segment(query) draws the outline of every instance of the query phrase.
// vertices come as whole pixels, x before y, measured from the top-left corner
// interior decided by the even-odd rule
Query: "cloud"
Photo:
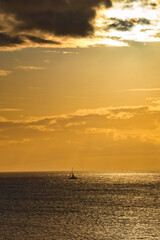
[[[31,45],[37,44],[41,45],[48,44],[57,45],[62,42],[52,39],[58,36],[59,37],[70,37],[74,38],[81,37],[83,38],[92,35],[94,32],[94,27],[92,22],[96,16],[96,8],[100,7],[103,4],[106,8],[111,7],[112,4],[110,0],[79,0],[81,1],[73,0],[38,0],[33,1],[29,0],[17,0],[13,2],[9,0],[0,0],[0,16],[1,20],[2,42],[2,46],[9,46],[11,47],[19,45],[20,46],[27,46],[27,39],[32,43]]]
[[[4,13],[10,14],[14,14],[16,18],[19,23],[16,27],[16,29],[26,31],[37,30],[46,31],[58,35],[85,36],[89,34],[94,30],[90,22],[95,16],[95,12],[94,8],[98,6],[103,3],[106,7],[111,6],[111,2],[108,0],[81,0],[77,2],[77,0],[68,0],[70,1],[62,0],[35,0],[34,2],[30,0],[26,1],[27,0],[17,0],[13,3],[9,0],[0,0],[0,7]]]
[[[4,122],[9,121],[5,118],[0,116],[0,122]]]
[[[48,50],[44,52],[49,53],[62,54],[79,54],[79,52],[75,51],[62,51],[52,50]]]
[[[29,125],[31,126],[26,126],[29,128],[40,131],[41,132],[53,132],[56,131],[52,128],[45,127],[44,125],[37,125],[39,126],[33,125]]]
[[[152,104],[156,104],[154,105],[159,106],[160,104],[160,97],[149,97],[145,99],[148,100],[152,102]]]
[[[95,134],[93,135],[101,134],[105,134],[106,137],[110,139],[112,139],[112,141],[127,140],[129,133],[128,135],[126,134],[125,136],[124,132],[120,131],[115,130],[117,129],[101,128],[87,128],[85,132],[85,134]]]
[[[0,140],[0,146],[10,145],[15,144],[25,144],[30,142],[30,139],[22,139],[18,141],[13,139],[11,140]]]
[[[156,122],[160,117],[160,108],[158,104],[155,110],[155,106],[128,106],[112,107],[92,109],[81,109],[74,112],[70,114],[65,114],[57,116],[36,117],[32,117],[27,119],[22,120],[6,121],[1,121],[0,126],[1,129],[17,128],[21,128],[25,129],[29,128],[37,131],[44,132],[67,131],[74,130],[78,129],[84,131],[89,128],[97,129],[117,129],[125,131],[131,130],[132,128],[137,130],[140,129],[148,129],[146,128],[152,129],[157,127]],[[148,119],[147,121],[143,122],[147,117]]]
[[[0,108],[0,112],[13,112],[22,111],[22,109],[18,109],[6,108]]]
[[[5,77],[9,75],[10,73],[11,75],[11,71],[0,69],[0,77]]]
[[[17,35],[13,36],[9,36],[8,34],[1,32],[0,35],[0,47],[6,46],[9,47],[20,45],[24,43],[24,41],[20,38],[21,37]]]
[[[24,37],[25,37],[31,41],[31,42],[41,44],[53,44],[58,45],[61,43],[53,40],[45,39],[43,38],[30,35],[24,35]]]
[[[114,6],[108,10],[104,9],[99,9],[96,20],[96,31],[99,37],[103,37],[113,39],[117,39],[118,42],[123,43],[128,43],[128,45],[139,42],[160,42],[159,34],[160,30],[160,22],[159,18],[160,10],[160,6],[158,1],[154,1],[155,3],[148,1],[143,1],[140,0],[136,1],[118,1],[114,2]]]
[[[75,126],[76,127],[81,125],[85,125],[87,123],[85,122],[75,122],[73,123],[68,123],[67,122],[66,127],[74,127]]]
[[[160,88],[140,88],[138,89],[133,89],[121,90],[119,91],[130,92],[143,92],[148,91],[146,92],[151,91],[160,91]]]
[[[122,20],[124,19],[114,18],[109,18],[111,19],[107,19],[113,23],[111,23],[108,24],[108,29],[112,29],[111,28],[115,29],[119,31],[130,31],[134,26],[138,24],[143,25],[148,25],[150,24],[150,20],[149,20],[145,18],[133,18]]]
[[[116,118],[114,119],[123,118],[121,119],[130,118],[130,114],[129,117],[126,116],[127,113],[130,113],[128,114],[135,112],[144,111],[148,110],[148,106],[140,105],[138,106],[127,106],[111,107],[91,109],[81,109],[77,110],[74,114],[79,116],[96,115],[103,116],[107,116],[107,118],[114,118],[112,117]]]
[[[33,1],[29,0],[15,0],[13,4],[10,0],[0,0],[0,50],[14,50],[19,48],[32,47],[66,48],[72,48],[94,46],[128,46],[138,42],[142,43],[149,42],[160,42],[160,21],[159,17],[160,13],[160,5],[158,1],[144,1],[140,0],[134,1],[115,1],[113,7],[111,0],[44,0],[37,0]]]
[[[142,170],[147,161],[151,162],[149,167],[153,168],[159,165],[160,143],[160,107],[159,102],[148,105],[134,106],[104,107],[92,109],[80,109],[71,113],[52,116],[31,117],[27,117],[20,120],[8,120],[4,118],[0,118],[0,142],[1,156],[8,158],[23,159],[25,151],[26,161],[37,161],[38,167],[40,162],[49,161],[49,163],[52,158],[56,164],[61,166],[69,162],[69,165],[83,162],[83,163],[91,166],[92,168],[96,161],[98,169],[101,163],[104,168],[109,169],[108,163],[109,164],[116,162],[116,165],[129,170],[133,163],[133,168],[144,162],[144,166],[140,166]],[[8,146],[10,147],[11,156],[8,152]],[[28,139],[27,141],[23,139]]]
[[[46,68],[34,66],[20,66],[22,65],[18,66],[17,65],[16,69],[19,69],[27,71],[32,70],[43,70]]]

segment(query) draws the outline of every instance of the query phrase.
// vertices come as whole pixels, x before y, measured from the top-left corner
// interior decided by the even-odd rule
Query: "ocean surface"
[[[160,173],[156,172],[152,173],[140,172],[117,173],[97,172],[76,172],[77,180],[68,180],[69,172],[49,172],[47,173],[0,173],[0,240],[120,240],[145,239],[149,240],[156,239],[160,239]]]

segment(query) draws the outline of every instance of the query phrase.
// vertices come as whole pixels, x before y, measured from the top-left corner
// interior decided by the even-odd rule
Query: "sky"
[[[160,171],[160,85],[159,81],[160,71],[159,63],[160,49],[160,3],[156,1],[139,1],[129,0],[125,1],[97,0],[0,0],[0,134],[0,171],[69,171],[73,166],[75,170],[131,171]]]

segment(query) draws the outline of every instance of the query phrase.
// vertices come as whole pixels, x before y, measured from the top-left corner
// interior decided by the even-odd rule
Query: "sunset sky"
[[[160,3],[156,1],[136,1],[130,0],[122,1],[96,0],[0,0],[0,171],[28,171],[69,170],[73,167],[77,170],[104,170],[108,171],[149,170],[160,170],[160,36]]]

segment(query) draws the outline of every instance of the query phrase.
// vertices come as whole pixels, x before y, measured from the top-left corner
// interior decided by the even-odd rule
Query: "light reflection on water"
[[[160,173],[150,173],[130,172],[126,173],[88,172],[77,172],[78,180],[68,180],[68,172],[56,172],[54,173],[38,173],[0,174],[0,239],[9,240],[70,240],[74,239],[79,240],[83,239],[86,240],[119,240],[146,239],[150,240],[155,239],[160,239],[160,194],[159,190],[160,184]]]

